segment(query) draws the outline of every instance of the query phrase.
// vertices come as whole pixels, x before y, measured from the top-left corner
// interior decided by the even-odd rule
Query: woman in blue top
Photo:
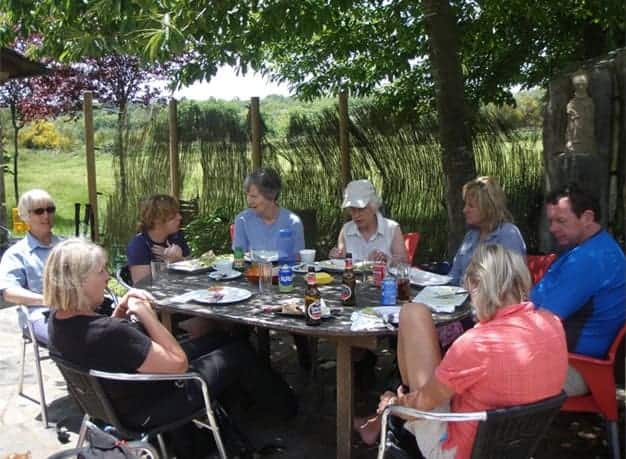
[[[181,218],[178,201],[172,196],[161,194],[157,194],[149,197],[140,204],[140,221],[138,225],[138,233],[132,238],[127,247],[127,257],[133,284],[150,275],[150,261],[158,261],[177,262],[190,255],[190,250],[180,229]]]
[[[464,212],[466,223],[469,228],[454,258],[452,267],[449,274],[452,278],[452,283],[456,285],[460,284],[466,269],[477,247],[481,244],[499,244],[523,255],[526,255],[526,246],[520,231],[512,222],[512,217],[506,206],[506,197],[496,178],[488,176],[482,176],[468,182],[463,186]]]
[[[234,222],[235,228],[232,248],[240,248],[245,251],[254,250],[278,250],[279,233],[281,229],[291,229],[294,254],[298,254],[300,250],[304,248],[304,241],[303,226],[300,218],[294,213],[279,206],[277,201],[282,185],[281,180],[277,172],[270,168],[260,168],[252,172],[244,181],[244,187],[248,208],[237,215]]]

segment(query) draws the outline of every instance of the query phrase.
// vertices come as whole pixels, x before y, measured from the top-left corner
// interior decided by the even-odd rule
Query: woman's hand
[[[377,414],[382,414],[387,406],[397,404],[398,398],[392,391],[387,391],[380,396],[380,400],[377,411]]]
[[[144,323],[148,320],[153,319],[158,321],[156,313],[152,307],[150,301],[143,298],[133,296],[128,298],[127,305],[127,316],[134,315],[138,318],[140,322]]]
[[[386,262],[388,258],[388,257],[383,251],[379,250],[374,250],[368,255],[368,259],[369,261],[380,262]]]
[[[336,246],[330,250],[329,254],[329,258],[344,258],[345,256],[345,250]]]
[[[163,256],[167,262],[175,262],[183,259],[183,253],[182,249],[179,245],[175,244],[171,244],[167,241],[167,247],[163,251]]]
[[[129,313],[129,299],[136,299],[145,301],[149,304],[156,301],[154,297],[148,292],[144,290],[136,289],[130,289],[119,301],[117,306],[112,316],[120,318],[126,317]]]

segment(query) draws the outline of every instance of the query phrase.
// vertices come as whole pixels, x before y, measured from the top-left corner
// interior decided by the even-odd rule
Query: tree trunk
[[[117,123],[117,151],[119,163],[119,172],[120,188],[119,192],[123,202],[126,202],[128,192],[126,166],[126,145],[124,139],[124,133],[126,128],[127,106],[124,102],[119,107]]]
[[[460,243],[465,232],[465,222],[463,212],[462,185],[476,176],[475,162],[464,90],[464,82],[459,51],[459,33],[454,12],[447,0],[422,0],[425,26],[429,39],[429,55],[435,84],[438,113],[440,142],[442,150],[442,168],[445,178],[445,187],[448,221],[448,254],[454,254]]]
[[[2,126],[0,126],[0,226],[8,228],[7,216],[6,207],[6,202],[4,164],[4,154],[5,152],[2,139],[3,139]],[[6,231],[0,231],[0,243],[5,244],[8,240],[8,235]]]
[[[14,192],[15,206],[17,207],[19,197],[18,180],[18,157],[19,151],[18,138],[19,130],[23,127],[19,125],[17,119],[17,107],[12,101],[10,107],[12,124],[14,131],[13,141],[14,145],[13,166],[13,180]]]

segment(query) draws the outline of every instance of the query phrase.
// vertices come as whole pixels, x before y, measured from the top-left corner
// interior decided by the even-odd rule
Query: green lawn
[[[42,188],[49,192],[55,201],[57,208],[57,214],[55,224],[55,233],[61,235],[74,235],[74,203],[79,202],[83,205],[81,215],[84,211],[84,204],[88,202],[87,178],[85,154],[67,153],[28,150],[23,148],[20,152],[19,169],[19,192],[22,193],[33,188]],[[106,198],[114,190],[114,181],[112,165],[112,158],[110,154],[96,155],[96,183],[98,192],[103,194],[98,197],[99,215],[103,215]],[[7,221],[11,223],[11,208],[16,205],[13,187],[13,174],[5,174],[5,184],[9,217]]]

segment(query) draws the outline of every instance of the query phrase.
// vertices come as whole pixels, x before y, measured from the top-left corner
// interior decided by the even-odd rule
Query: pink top
[[[464,412],[479,411],[529,403],[556,395],[562,390],[567,370],[567,350],[564,332],[560,320],[548,311],[535,309],[531,302],[499,308],[492,320],[481,322],[458,338],[453,344],[435,371],[436,378],[455,392],[451,402],[452,412]],[[448,438],[443,445],[443,449],[457,447],[456,459],[470,458],[477,427],[477,422],[449,422],[448,427]]]

